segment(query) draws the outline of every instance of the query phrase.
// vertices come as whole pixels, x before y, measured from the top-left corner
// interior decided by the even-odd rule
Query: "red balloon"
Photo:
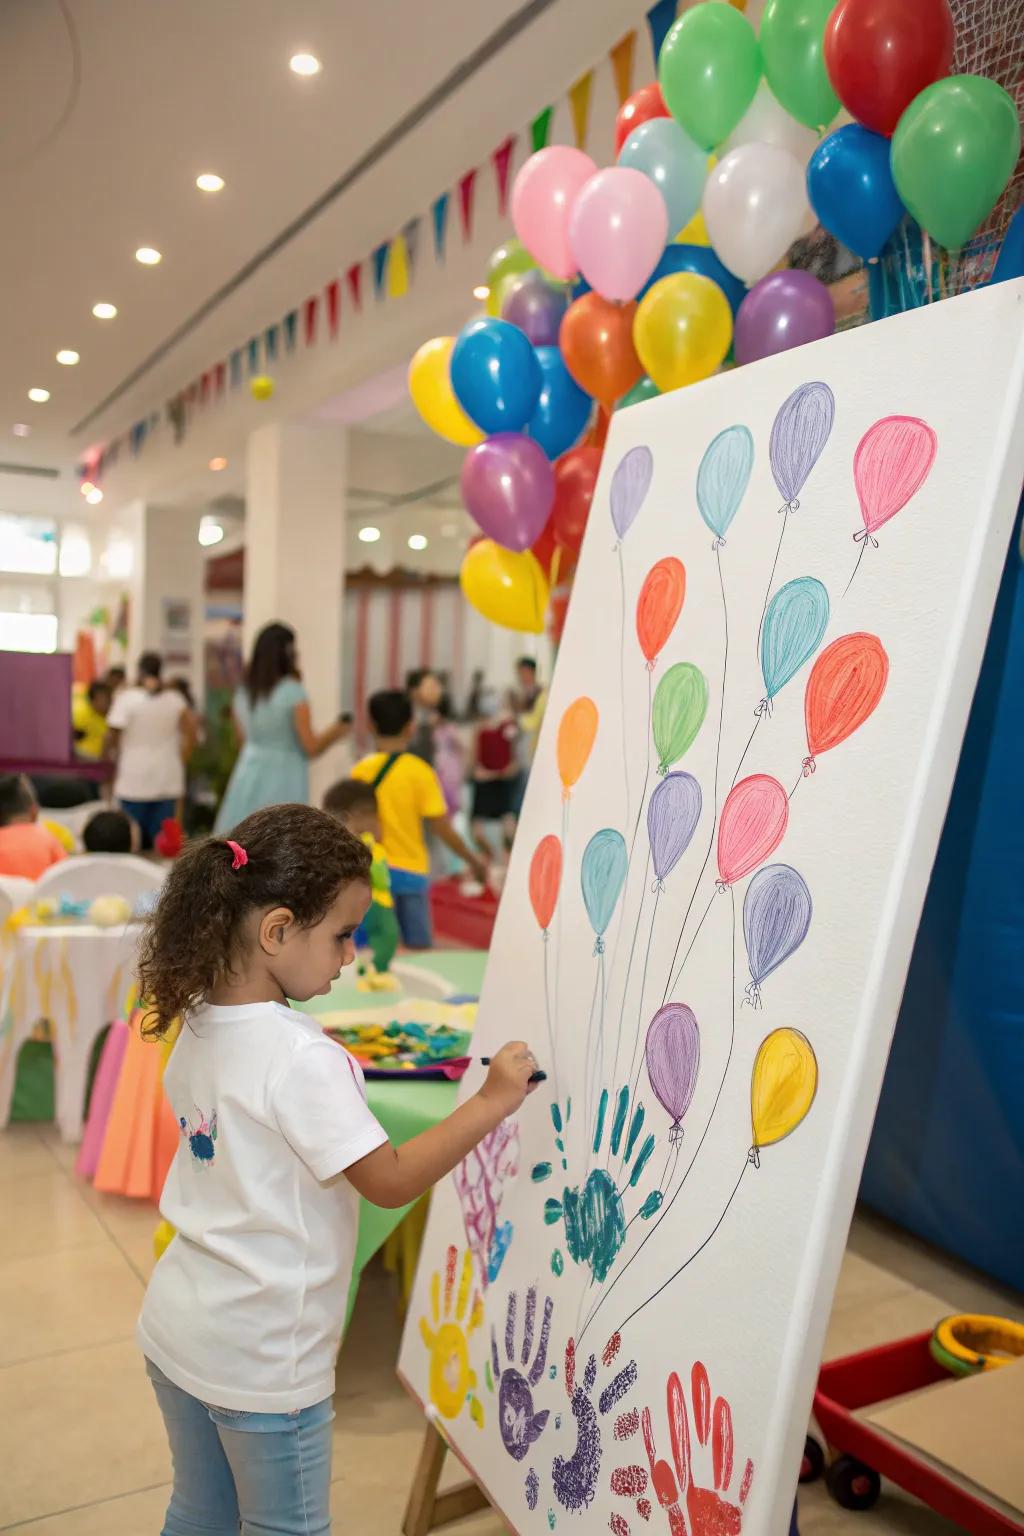
[[[552,644],[556,646],[560,643],[566,622],[570,595],[570,587],[564,586],[551,591],[549,607],[548,634]]]
[[[887,137],[892,135],[903,112],[922,90],[951,71],[954,45],[954,23],[947,0],[839,0],[824,29],[824,60],[831,84],[846,109],[864,126]]]
[[[805,776],[815,770],[815,755],[838,746],[864,723],[878,705],[886,686],[889,668],[888,657],[877,636],[864,633],[854,633],[839,637],[819,655],[809,676],[805,696],[805,720],[809,755],[804,764]]]
[[[584,445],[600,449],[604,447],[611,421],[611,412],[603,406],[599,405],[594,423],[584,439]]]
[[[633,324],[637,306],[634,300],[621,304],[605,299],[595,292],[588,292],[571,304],[562,320],[559,335],[559,346],[567,369],[579,385],[608,410],[644,375],[633,342]]]
[[[546,935],[553,917],[559,894],[562,869],[562,850],[559,838],[552,833],[541,839],[534,852],[531,862],[528,881],[529,897],[538,925]]]
[[[664,101],[659,84],[655,81],[640,88],[627,99],[620,109],[616,117],[614,143],[616,158],[629,135],[644,122],[660,117],[669,117],[670,113]]]
[[[638,598],[636,613],[636,630],[641,649],[651,670],[679,618],[685,597],[686,575],[682,562],[673,557],[667,557],[655,563],[645,579]]]
[[[555,540],[559,547],[575,558],[579,553],[597,480],[602,455],[600,448],[581,446],[570,450],[559,458],[554,465],[555,495],[551,521]]]
[[[789,800],[781,784],[770,775],[756,774],[742,780],[732,788],[723,806],[719,822],[718,845],[718,866],[721,883],[728,886],[755,869],[775,851],[784,836],[788,822]]]
[[[555,534],[554,519],[551,515],[541,534],[531,547],[531,552],[536,559],[549,583],[552,581],[556,562],[560,554]]]

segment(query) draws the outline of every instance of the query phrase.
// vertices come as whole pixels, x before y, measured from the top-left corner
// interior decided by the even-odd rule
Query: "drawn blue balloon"
[[[648,803],[647,824],[653,867],[659,886],[665,880],[689,846],[700,817],[702,802],[701,789],[696,779],[687,772],[671,772],[662,779],[654,790]]]
[[[557,345],[535,347],[542,377],[542,385],[536,407],[525,428],[526,434],[537,442],[549,459],[554,460],[576,443],[587,427],[593,403],[568,372]]]
[[[760,649],[762,671],[768,699],[772,699],[818,649],[829,621],[830,607],[826,588],[814,577],[799,577],[787,583],[775,593],[767,607],[761,632]]]
[[[723,541],[746,491],[752,471],[754,456],[754,440],[747,426],[738,424],[729,427],[717,434],[704,453],[698,470],[696,496],[701,517],[717,539]]]
[[[489,434],[520,431],[530,419],[537,405],[542,383],[541,369],[534,348],[522,330],[501,319],[481,318],[471,322],[459,333],[452,351],[449,371],[453,392],[464,410],[483,431]]]
[[[759,1001],[759,989],[764,980],[800,946],[807,934],[812,916],[812,902],[809,890],[801,875],[787,864],[776,864],[761,868],[751,880],[744,899],[743,924],[751,981],[747,991],[755,1007]]]
[[[584,851],[581,869],[582,894],[588,917],[597,939],[598,952],[603,951],[603,938],[625,883],[628,866],[628,856],[625,841],[621,833],[614,829],[604,828],[593,835]]]

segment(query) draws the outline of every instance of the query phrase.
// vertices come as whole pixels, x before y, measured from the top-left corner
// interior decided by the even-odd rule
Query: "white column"
[[[342,428],[270,423],[249,437],[247,456],[244,628],[246,654],[259,630],[272,620],[286,623],[296,631],[302,678],[308,692],[314,729],[321,732],[339,715],[342,695],[342,611],[345,558],[346,437]],[[318,805],[327,786],[346,771],[348,752],[342,744],[311,763],[311,800]]]
[[[134,545],[134,560],[130,583],[128,663],[131,672],[142,650],[155,650],[164,657],[164,677],[186,676],[201,707],[203,692],[204,595],[203,590],[204,556],[197,539],[199,514],[195,509],[155,506],[139,501],[125,508],[116,520]]]

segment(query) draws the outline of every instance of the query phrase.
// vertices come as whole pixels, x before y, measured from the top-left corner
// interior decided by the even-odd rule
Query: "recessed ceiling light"
[[[103,501],[104,495],[103,491],[99,488],[94,486],[87,494],[85,499],[89,505],[96,505]]]
[[[56,361],[60,364],[67,366],[72,366],[77,365],[80,360],[80,356],[78,352],[72,349],[61,349],[56,354]]]
[[[26,423],[13,423],[12,430],[13,435],[24,438],[30,435],[31,427]]]
[[[413,534],[408,539],[408,546],[411,550],[418,551],[425,550],[428,546],[428,540],[423,534]]]
[[[289,60],[289,68],[298,75],[306,77],[314,76],[320,72],[322,67],[320,60],[310,53],[298,53]]]
[[[473,298],[482,302],[487,300],[490,294],[490,288],[486,285],[479,285],[473,288]]]
[[[107,302],[98,302],[92,308],[92,313],[97,319],[106,320],[115,318],[118,312],[117,308],[114,304]]]
[[[204,192],[213,193],[222,190],[225,184],[224,179],[215,173],[201,173],[196,179],[196,187]]]
[[[93,482],[87,480],[83,480],[80,485],[80,491],[83,496],[86,496],[95,488]]]
[[[217,544],[224,539],[224,529],[212,516],[205,516],[201,519],[198,531],[198,541],[202,546],[207,547]]]
[[[369,544],[379,541],[381,537],[381,531],[378,527],[372,526],[365,526],[359,530],[358,537],[361,542]]]
[[[136,250],[135,254],[135,258],[140,264],[154,266],[162,260],[162,256],[160,252],[154,248],[148,247],[141,247]]]
[[[46,403],[50,398],[50,393],[47,389],[39,387],[33,387],[28,390],[28,398],[35,403]]]
[[[227,467],[228,461],[225,457],[218,456],[213,458],[209,462],[208,467],[211,471],[216,472],[222,471]]]

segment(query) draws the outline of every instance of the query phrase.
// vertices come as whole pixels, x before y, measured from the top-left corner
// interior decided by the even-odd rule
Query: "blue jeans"
[[[430,903],[429,878],[425,875],[390,867],[392,898],[402,940],[406,948],[421,950],[431,948],[433,937]]]
[[[132,800],[120,799],[121,809],[140,827],[142,849],[149,849],[153,847],[155,837],[160,832],[163,821],[175,817],[178,802],[173,799],[159,800]]]
[[[230,1411],[207,1405],[171,1383],[149,1359],[146,1370],[152,1381],[169,1439],[173,1463],[173,1490],[160,1536],[258,1536],[329,1536],[331,1527],[329,1505],[332,1441],[333,1401],[329,1399],[294,1414],[268,1414]]]

